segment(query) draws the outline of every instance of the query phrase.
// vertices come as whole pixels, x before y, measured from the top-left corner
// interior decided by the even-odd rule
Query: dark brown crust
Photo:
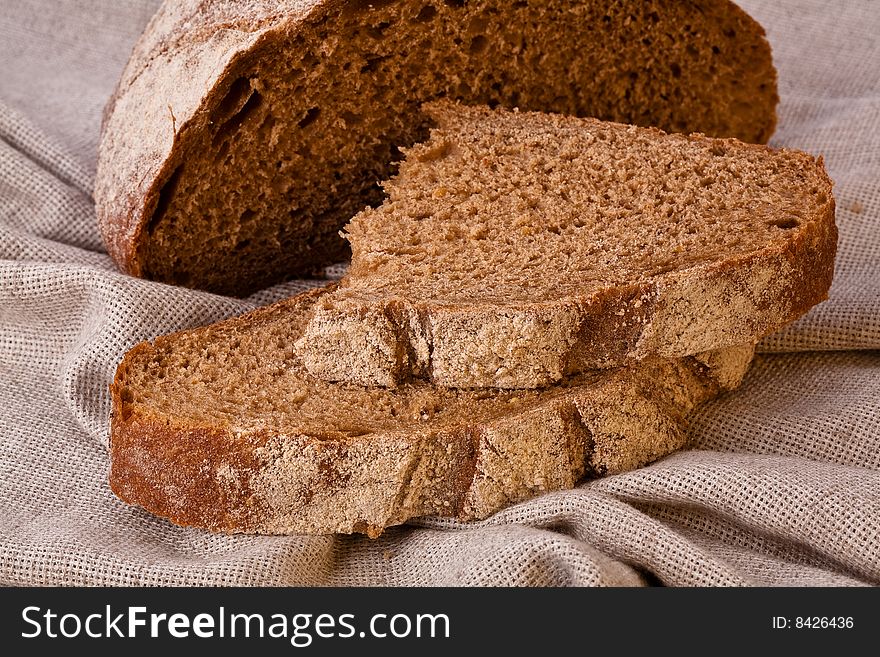
[[[263,45],[284,42],[305,21],[317,21],[354,3],[343,0],[287,0],[272,3],[265,0],[230,2],[195,0],[166,0],[141,38],[105,110],[94,194],[100,229],[110,256],[125,273],[145,277],[143,254],[148,235],[145,230],[157,206],[160,191],[179,166],[193,136],[207,129],[210,119],[210,109],[247,62],[248,58]],[[763,29],[735,4],[721,0],[707,0],[693,4],[696,20],[724,20],[752,45],[754,70],[767,70],[766,86],[770,87],[770,106],[734,110],[761,116],[748,129],[755,132],[736,136],[766,142],[775,127],[776,79]],[[241,281],[235,287],[241,294],[254,286],[250,281]],[[338,254],[325,252],[324,260]],[[202,98],[200,90],[208,90]]]
[[[250,492],[244,487],[233,498],[215,475],[217,467],[231,457],[243,472],[254,471],[260,466],[260,460],[253,455],[260,437],[237,441],[228,431],[216,427],[172,426],[135,415],[130,408],[124,383],[128,374],[128,364],[142,352],[150,349],[150,345],[143,343],[133,348],[120,365],[110,391],[112,399],[110,448],[112,460],[109,482],[114,493],[124,501],[138,504],[153,513],[185,526],[194,524],[216,531],[248,531],[257,524],[253,518],[261,510],[248,507]],[[193,443],[201,447],[197,450],[188,449]]]
[[[112,491],[124,501],[138,504],[152,513],[166,518],[178,525],[197,525],[215,531],[250,531],[258,525],[259,508],[251,508],[248,503],[250,496],[246,489],[232,496],[213,475],[219,465],[231,458],[238,460],[238,467],[244,472],[256,470],[252,441],[236,441],[226,432],[209,428],[175,428],[137,417],[115,424],[111,438],[113,459],[110,481]],[[199,451],[192,451],[183,447],[194,444],[203,445]]]

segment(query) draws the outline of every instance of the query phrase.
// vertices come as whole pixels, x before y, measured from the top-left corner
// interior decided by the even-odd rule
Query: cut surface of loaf
[[[754,352],[751,345],[679,360],[654,360],[632,368],[583,374],[541,391],[453,390],[418,382],[393,390],[327,383],[310,377],[292,350],[291,339],[301,334],[310,309],[326,293],[319,289],[217,324],[166,336],[136,346],[123,357],[112,386],[110,487],[122,499],[179,524],[227,532],[273,533],[367,533],[375,537],[385,528],[425,514],[481,519],[505,506],[549,491],[574,487],[581,479],[637,468],[686,445],[685,416],[700,402],[739,385]]]
[[[298,348],[310,372],[324,379],[390,386],[416,376],[444,386],[526,388],[551,384],[568,374],[592,368],[616,366],[654,354],[672,358],[758,340],[800,316],[827,296],[832,277],[837,235],[831,184],[821,160],[804,153],[699,136],[667,135],[658,130],[558,115],[467,107],[443,101],[428,107],[437,124],[429,140],[408,150],[399,174],[384,185],[389,197],[381,207],[362,211],[346,226],[353,253],[351,268],[337,291],[319,302]]]
[[[166,0],[138,43],[105,112],[95,189],[98,218],[108,251],[125,272],[164,282],[238,295],[347,257],[347,247],[337,232],[358,210],[383,198],[377,182],[389,177],[400,146],[414,143],[428,134],[420,102],[438,97],[661,126],[669,131],[699,131],[764,143],[775,126],[776,75],[762,28],[728,0],[619,2],[615,0],[247,0]]]

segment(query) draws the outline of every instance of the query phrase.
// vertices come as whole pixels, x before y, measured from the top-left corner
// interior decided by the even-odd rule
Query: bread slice
[[[422,101],[444,96],[466,101],[598,117],[686,132],[695,131],[765,142],[775,126],[776,75],[762,28],[728,0],[619,2],[608,0],[205,0],[166,0],[136,47],[105,113],[95,190],[99,223],[109,252],[124,272],[164,282],[238,295],[348,257],[347,246],[337,232],[356,212],[383,199],[377,182],[390,176],[399,147],[426,137],[426,118],[419,109]]]
[[[593,368],[617,366],[652,355],[678,357],[756,340],[792,321],[827,296],[832,277],[837,235],[831,184],[820,159],[803,153],[699,136],[667,135],[657,130],[555,115],[495,110],[439,102],[427,110],[438,123],[429,140],[410,149],[397,177],[384,185],[390,198],[379,208],[362,211],[347,227],[353,253],[351,268],[338,289],[319,303],[297,349],[310,372],[322,379],[390,386],[416,376],[442,386],[528,388],[553,384],[569,374]]]
[[[327,292],[318,289],[239,317],[139,344],[125,355],[112,385],[111,488],[122,499],[177,523],[226,532],[297,533],[362,532],[376,537],[385,528],[416,516],[432,514],[480,519],[507,505],[552,490],[569,488],[585,478],[639,467],[685,445],[685,415],[700,402],[738,385],[753,355],[751,345],[678,361],[651,361],[634,368],[584,374],[542,391],[454,390],[418,383],[391,390],[321,382],[309,376],[293,352],[292,342],[301,333],[309,311]]]

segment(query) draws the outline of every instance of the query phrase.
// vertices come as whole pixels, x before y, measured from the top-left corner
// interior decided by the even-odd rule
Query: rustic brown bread
[[[754,350],[747,346],[680,360],[650,361],[633,368],[584,374],[542,391],[454,390],[418,383],[393,390],[327,383],[311,378],[293,353],[292,342],[301,332],[311,306],[326,293],[319,289],[217,324],[143,342],[127,353],[112,384],[111,487],[120,498],[180,524],[227,532],[278,533],[363,532],[375,537],[386,527],[420,515],[436,514],[467,519],[482,518],[507,505],[549,491],[573,487],[581,479],[636,468],[685,445],[685,415],[700,402],[740,384]]]
[[[323,379],[389,386],[415,376],[443,386],[525,388],[549,385],[566,375],[591,368],[617,366],[652,355],[678,357],[757,340],[792,321],[827,296],[832,277],[837,235],[831,184],[821,160],[804,153],[699,136],[667,135],[657,130],[558,115],[465,107],[441,100],[427,109],[438,123],[429,141],[411,148],[398,176],[385,185],[389,198],[380,208],[363,210],[347,228],[353,251],[352,266],[336,292],[320,301],[298,348],[310,372]]]
[[[109,253],[126,273],[160,281],[238,295],[348,256],[337,230],[360,209],[383,199],[377,182],[388,177],[399,146],[414,143],[428,134],[420,102],[444,95],[467,102],[591,116],[685,132],[696,131],[765,143],[775,126],[776,76],[762,28],[728,0],[618,2],[603,0],[166,0],[138,43],[105,112],[95,191],[99,222]]]

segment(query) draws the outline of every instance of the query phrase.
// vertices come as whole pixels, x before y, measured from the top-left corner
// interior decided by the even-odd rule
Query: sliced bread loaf
[[[217,324],[143,342],[127,353],[112,384],[111,487],[120,498],[180,524],[227,532],[294,533],[363,532],[375,537],[385,528],[416,516],[432,514],[472,519],[484,517],[505,506],[548,491],[572,487],[584,478],[634,469],[685,445],[685,415],[700,402],[738,385],[753,355],[751,345],[679,360],[653,360],[631,368],[585,373],[543,391],[455,390],[417,383],[392,390],[326,383],[309,376],[293,352],[291,341],[301,334],[310,308],[326,294],[320,289]]]
[[[616,366],[652,355],[678,357],[756,340],[794,320],[826,297],[832,278],[837,235],[831,184],[820,159],[803,153],[699,136],[667,135],[657,130],[557,115],[496,110],[440,102],[427,110],[438,123],[429,140],[410,149],[398,175],[384,186],[390,198],[379,208],[362,211],[346,228],[354,253],[350,270],[337,291],[321,299],[297,349],[311,373],[324,379],[390,386],[415,376],[443,386],[525,388],[549,385],[569,374],[592,368]]]
[[[413,143],[427,135],[420,102],[442,96],[480,103],[598,117],[686,132],[694,130],[764,143],[775,126],[776,76],[762,28],[729,0],[619,2],[611,0],[166,0],[138,43],[105,112],[95,189],[98,219],[109,252],[124,272],[164,282],[239,295],[348,256],[347,246],[337,232],[360,208],[383,200],[377,181],[388,177],[399,146]]]

